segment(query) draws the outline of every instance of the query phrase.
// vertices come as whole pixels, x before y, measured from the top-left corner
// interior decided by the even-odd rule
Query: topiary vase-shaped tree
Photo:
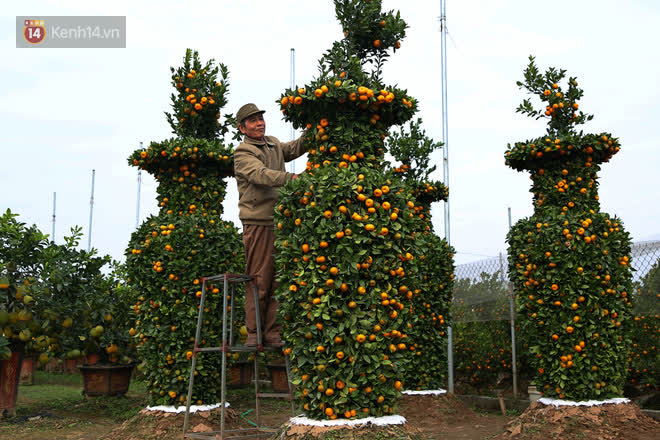
[[[275,214],[277,226],[276,259],[281,283],[278,298],[283,324],[283,335],[291,361],[297,401],[312,419],[356,418],[394,414],[410,358],[415,354],[415,341],[410,338],[412,299],[420,284],[422,251],[427,223],[419,215],[417,204],[402,180],[388,171],[390,167],[384,160],[388,127],[408,121],[416,110],[416,101],[400,88],[385,85],[381,77],[382,67],[391,49],[396,50],[405,34],[406,25],[397,12],[381,12],[381,1],[360,2],[337,0],[334,5],[345,36],[321,57],[319,77],[305,87],[285,91],[280,102],[285,119],[298,128],[307,128],[308,162],[306,171],[283,187]]]
[[[626,375],[630,341],[632,279],[630,261],[631,241],[620,220],[600,211],[597,175],[601,163],[606,162],[620,150],[619,141],[609,133],[591,134],[576,131],[575,126],[593,118],[579,111],[578,100],[584,95],[575,78],[569,78],[566,90],[559,84],[565,79],[565,71],[552,68],[541,74],[531,58],[523,82],[517,83],[547,105],[537,112],[527,98],[517,111],[549,122],[545,136],[509,146],[505,156],[507,165],[519,171],[526,170],[531,172],[534,214],[517,222],[508,235],[509,273],[517,293],[532,364],[535,371],[534,384],[546,396],[579,401],[622,396]]]
[[[186,395],[203,277],[229,272],[240,273],[244,272],[242,242],[237,227],[221,218],[226,190],[226,177],[233,175],[233,150],[220,138],[229,131],[232,120],[228,114],[223,124],[219,122],[220,110],[226,103],[228,70],[224,65],[214,66],[212,60],[203,65],[196,52],[188,50],[182,67],[172,69],[172,84],[177,91],[172,96],[173,113],[166,115],[177,137],[161,142],[153,142],[145,149],[135,151],[129,158],[129,163],[154,175],[158,181],[159,214],[148,218],[133,234],[127,250],[127,272],[135,295],[133,309],[137,316],[136,327],[130,331],[136,340],[140,357],[143,361],[140,366],[147,380],[151,404],[174,405],[183,403]],[[196,368],[192,404],[213,404],[220,401],[220,375],[221,357],[216,354],[200,355]],[[202,346],[217,346],[221,345],[222,286],[209,285],[205,305],[205,319],[202,329]],[[235,308],[237,316],[243,311],[239,303]]]

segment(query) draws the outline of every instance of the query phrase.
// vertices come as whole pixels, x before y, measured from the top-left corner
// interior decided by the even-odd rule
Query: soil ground
[[[410,426],[421,431],[429,439],[484,439],[489,438],[496,434],[503,432],[505,425],[514,417],[510,416],[503,416],[498,413],[477,412],[469,408],[460,400],[453,396],[444,394],[437,396],[415,395],[404,395],[401,400],[400,411]]]
[[[149,412],[143,409],[146,405],[146,393],[141,383],[132,384],[128,394],[122,397],[88,398],[82,396],[80,383],[76,375],[42,375],[37,378],[38,385],[20,387],[16,418],[0,420],[0,439],[23,440],[181,440],[184,415]],[[405,396],[400,403],[400,412],[409,420],[405,428],[393,427],[376,430],[353,430],[348,434],[333,435],[332,438],[366,438],[374,435],[374,440],[421,439],[463,439],[474,440],[488,438],[503,432],[506,424],[513,418],[495,414],[474,412],[454,396]],[[251,389],[228,390],[228,400],[232,403],[227,412],[227,429],[253,428],[255,420],[253,393]],[[261,412],[261,425],[277,428],[286,423],[291,415],[290,403],[281,399],[262,399]],[[204,430],[219,430],[220,409],[207,412],[200,412],[191,417],[191,429]],[[308,436],[290,435],[290,440],[302,439]]]
[[[404,427],[332,430],[306,428],[289,429],[281,438],[289,440],[347,440],[359,438],[363,440],[480,440],[484,439],[513,440],[569,439],[598,440],[618,439],[653,440],[660,438],[660,423],[647,417],[634,405],[610,405],[601,407],[561,409],[535,404],[519,416],[514,412],[504,416],[499,413],[478,412],[468,407],[456,397],[444,394],[439,396],[404,396],[400,402],[400,412],[408,421]],[[135,382],[125,397],[85,398],[81,393],[81,385],[78,376],[48,375],[37,378],[40,385],[20,387],[16,418],[0,420],[0,439],[25,440],[181,440],[184,415],[145,411],[147,397],[143,383]],[[228,429],[251,428],[255,425],[254,396],[251,389],[228,390],[228,400],[232,405],[227,411],[226,425]],[[280,399],[262,399],[261,425],[279,429],[291,415],[290,402]],[[219,430],[220,409],[197,413],[191,419],[191,429],[198,431]]]
[[[534,402],[518,417],[510,422],[505,432],[494,438],[498,440],[549,440],[554,439],[609,440],[656,440],[660,438],[660,423],[646,415],[635,404],[613,404],[590,407],[583,406],[579,407],[566,406],[560,407],[549,406]]]
[[[98,439],[110,432],[126,419],[131,417],[145,406],[146,393],[144,386],[138,382],[132,383],[128,395],[121,397],[97,398],[87,398],[82,395],[82,383],[80,374],[52,374],[39,371],[35,373],[37,385],[20,385],[16,410],[16,417],[0,419],[0,440],[39,440],[44,439],[65,440],[77,440]]]
[[[346,439],[356,438],[391,439],[458,439],[481,440],[503,432],[506,424],[513,417],[491,414],[480,414],[467,407],[457,397],[442,395],[440,396],[404,396],[400,403],[400,412],[407,420],[405,427],[392,427],[361,429],[344,429],[339,432],[335,429],[304,427],[299,426],[289,429],[284,437],[293,440],[298,440],[319,438]],[[183,424],[183,415],[168,415],[144,411],[140,414],[127,422],[102,439],[106,440],[171,439],[180,438]],[[289,403],[279,401],[271,401],[264,404],[262,422],[264,426],[279,427],[286,423],[291,415]],[[196,414],[192,419],[191,428],[200,432],[219,429],[220,410]],[[241,417],[242,406],[247,403],[236,397],[232,405],[233,410],[228,411],[227,429],[250,428],[249,417]]]

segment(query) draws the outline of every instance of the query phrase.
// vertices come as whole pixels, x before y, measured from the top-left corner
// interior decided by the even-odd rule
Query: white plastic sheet
[[[179,407],[171,406],[148,406],[146,409],[149,411],[158,411],[172,413],[178,413],[185,412],[187,406],[177,406]],[[218,408],[222,405],[218,402],[217,404],[207,405],[191,405],[190,412],[193,413],[199,411],[207,411]],[[225,406],[226,408],[230,406],[229,402],[226,402]]]
[[[580,402],[564,400],[548,398],[541,398],[537,401],[546,405],[551,405],[556,407],[565,406],[596,406],[610,404],[617,404],[628,403],[631,401],[626,398],[615,398],[604,400],[598,400],[580,401]]]
[[[372,424],[377,426],[398,425],[406,424],[406,420],[403,416],[397,415],[390,415],[392,416],[370,417],[352,420],[343,419],[329,420],[316,420],[301,416],[290,418],[290,424],[295,425],[317,426],[321,427],[344,426],[355,426],[368,424]]]
[[[402,391],[402,394],[409,395],[438,395],[445,394],[447,391],[443,389],[438,389],[440,390],[423,390],[419,391],[415,390],[408,390]]]

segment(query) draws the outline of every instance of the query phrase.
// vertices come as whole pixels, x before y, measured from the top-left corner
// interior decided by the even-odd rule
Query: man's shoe
[[[248,335],[248,336],[245,341],[244,345],[248,347],[256,347],[257,345],[257,339],[256,334],[254,335]]]

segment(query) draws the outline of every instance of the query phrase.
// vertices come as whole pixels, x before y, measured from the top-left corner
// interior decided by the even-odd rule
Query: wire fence
[[[516,296],[509,283],[506,254],[499,256],[456,266],[455,285],[452,307],[454,342],[454,359],[455,381],[459,392],[471,392],[460,386],[475,388],[480,392],[511,387],[515,396],[519,387],[529,381],[532,375],[527,366],[525,344],[516,321]],[[644,241],[633,244],[631,254],[634,288],[634,301],[633,350],[630,355],[629,380],[629,391],[648,389],[660,390],[660,241]]]

